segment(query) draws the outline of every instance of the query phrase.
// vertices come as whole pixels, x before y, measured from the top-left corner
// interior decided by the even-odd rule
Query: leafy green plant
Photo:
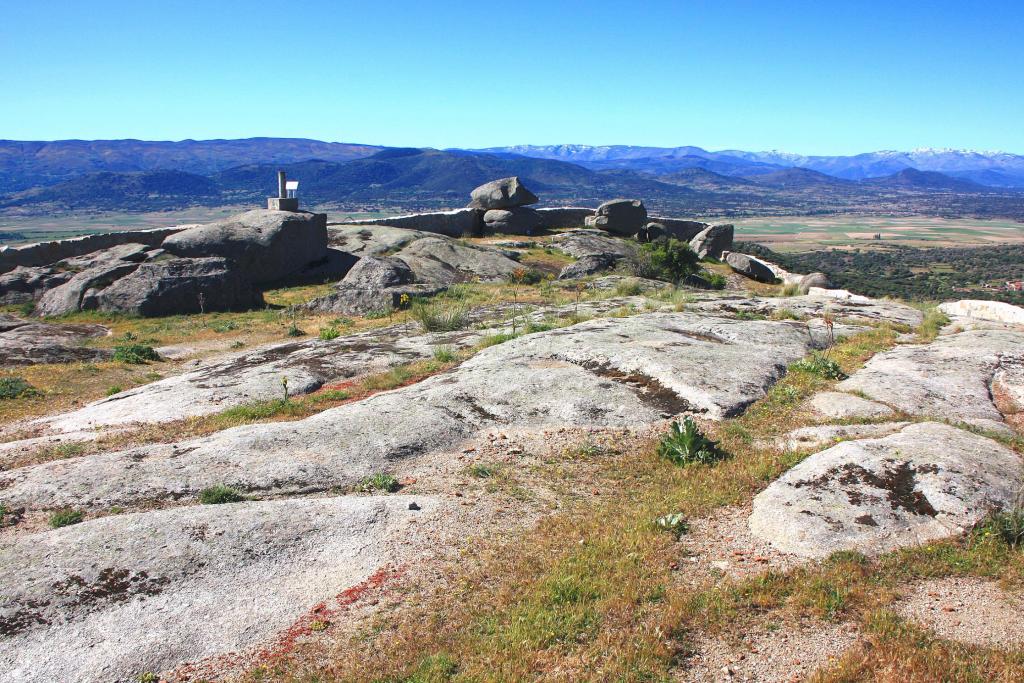
[[[493,476],[497,473],[497,469],[495,466],[484,463],[474,463],[467,468],[468,474],[476,478],[489,478]]]
[[[669,431],[661,440],[657,449],[658,455],[678,465],[702,464],[709,465],[725,458],[726,454],[719,449],[717,443],[704,436],[693,419],[688,416],[684,418],[682,426],[677,422],[672,423]]]
[[[434,360],[443,363],[447,363],[456,360],[457,354],[453,346],[439,346],[434,348],[433,355]]]
[[[0,400],[7,400],[35,396],[41,393],[22,377],[16,376],[5,376],[0,378]]]
[[[392,475],[385,473],[378,473],[364,479],[361,483],[359,489],[365,492],[382,491],[390,493],[398,491],[400,487],[398,480]]]
[[[70,509],[65,509],[54,512],[49,519],[49,525],[54,529],[77,524],[83,521],[84,516],[81,511]]]
[[[118,362],[129,364],[143,364],[153,361],[159,361],[160,357],[153,347],[148,345],[126,341],[126,343],[115,345],[113,359]]]
[[[987,525],[990,531],[996,535],[1008,545],[1012,547],[1024,546],[1024,508],[1016,504],[1013,508],[993,516]]]
[[[705,270],[700,273],[700,276],[708,282],[712,289],[721,290],[725,288],[727,284],[727,279],[723,274],[713,271]]]
[[[677,283],[690,274],[696,273],[699,269],[699,257],[690,247],[688,243],[671,238],[662,237],[648,243],[641,244],[631,262],[631,269],[636,276],[651,279],[657,279]]]
[[[467,323],[469,307],[466,303],[446,297],[438,297],[430,300],[418,300],[413,303],[410,309],[411,316],[418,322],[426,332],[452,331],[464,328]]]
[[[505,281],[511,284],[534,285],[539,283],[545,278],[541,272],[534,269],[518,268],[505,276]]]
[[[294,319],[290,324],[286,332],[286,336],[291,337],[298,337],[305,336],[306,332],[300,329]]]
[[[138,679],[139,683],[159,683],[159,677],[156,673],[150,672],[145,672],[140,675]]]
[[[319,334],[319,339],[324,340],[332,340],[338,338],[341,334],[340,330],[333,326],[329,326],[320,329]]]
[[[837,362],[821,353],[814,353],[808,357],[800,360],[792,364],[791,369],[809,373],[826,379],[837,380],[841,380],[847,377]]]
[[[112,385],[106,390],[105,395],[109,397],[119,393],[123,391],[123,387],[119,385]]]
[[[655,526],[659,529],[673,533],[677,538],[689,532],[689,525],[685,516],[681,513],[672,513],[660,517],[655,520]]]
[[[391,316],[394,311],[390,308],[383,308],[381,309],[376,309],[368,312],[363,316],[367,319],[371,320],[376,319],[380,319]]]
[[[203,504],[222,504],[240,502],[245,500],[245,496],[239,491],[229,486],[219,484],[205,489],[200,492],[200,502]]]

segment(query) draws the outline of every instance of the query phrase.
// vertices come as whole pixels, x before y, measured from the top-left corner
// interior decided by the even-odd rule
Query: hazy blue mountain
[[[20,192],[0,200],[0,208],[49,205],[62,210],[90,209],[95,210],[119,210],[175,208],[189,204],[219,202],[222,196],[218,184],[208,177],[179,171],[156,171],[120,173],[104,172],[90,173],[52,185]]]
[[[137,140],[67,140],[48,142],[31,142],[0,140],[0,193],[8,193],[41,185],[52,184],[88,173],[105,171],[124,172],[159,170],[174,170],[204,175],[247,163],[290,163],[314,158],[340,162],[368,156],[382,149],[378,146],[323,142],[315,140],[279,138],[250,138],[234,140],[141,141]]]

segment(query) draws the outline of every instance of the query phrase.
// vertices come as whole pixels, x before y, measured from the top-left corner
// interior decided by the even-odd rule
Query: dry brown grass
[[[1024,571],[1021,554],[991,535],[980,534],[870,561],[856,554],[840,554],[825,563],[783,573],[769,572],[755,578],[694,587],[683,578],[674,537],[656,529],[653,519],[677,511],[691,518],[706,516],[723,506],[744,503],[802,456],[759,447],[764,437],[785,432],[807,422],[800,406],[802,398],[834,383],[807,372],[793,371],[747,413],[712,430],[732,457],[713,466],[677,467],[657,457],[650,441],[609,458],[596,458],[591,476],[604,492],[598,504],[579,498],[510,543],[487,543],[459,569],[453,569],[437,593],[411,598],[401,610],[382,615],[363,632],[300,648],[288,658],[248,673],[248,680],[319,681],[375,680],[379,681],[662,680],[680,663],[694,634],[738,629],[770,614],[783,624],[793,619],[868,620],[899,594],[899,586],[916,577],[956,574],[1020,576]],[[840,342],[831,355],[850,373],[874,353],[895,343],[893,330],[877,329]],[[837,678],[821,680],[874,680],[870,678]]]

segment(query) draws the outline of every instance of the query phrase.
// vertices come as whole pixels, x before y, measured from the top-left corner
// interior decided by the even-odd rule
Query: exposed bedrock
[[[908,425],[897,433],[880,438],[844,442],[806,458],[755,497],[750,522],[751,531],[784,552],[819,559],[839,550],[854,550],[871,555],[964,533],[992,513],[1011,506],[1023,483],[1021,457],[996,441],[937,422]]]
[[[21,537],[0,551],[0,666],[5,680],[27,683],[59,681],[138,681],[140,673],[172,668],[180,662],[261,645],[300,618],[310,606],[364,580],[382,566],[395,560],[399,546],[419,537],[421,524],[437,517],[442,503],[423,495],[415,499],[421,510],[409,510],[410,497],[390,496],[267,501],[183,508],[110,516],[69,527]]]
[[[112,357],[112,350],[83,346],[90,339],[109,335],[109,329],[100,325],[90,324],[57,324],[30,322],[5,314],[0,314],[0,366],[8,366],[105,360]]]
[[[252,425],[230,429],[199,439],[36,465],[0,473],[0,501],[11,507],[34,508],[136,506],[146,501],[191,498],[204,488],[220,483],[267,495],[303,493],[348,486],[373,473],[417,455],[448,448],[484,428],[507,425],[538,428],[564,425],[637,426],[687,412],[715,419],[736,414],[761,396],[785,373],[785,366],[825,340],[823,327],[789,322],[741,321],[682,313],[653,313],[626,318],[598,319],[567,328],[529,335],[483,351],[457,368],[414,385],[328,410],[300,421]]]
[[[910,415],[967,423],[979,427],[1009,432],[1004,416],[994,402],[991,389],[994,376],[1004,366],[1016,366],[1024,355],[1024,333],[1006,330],[973,330],[941,336],[930,344],[901,346],[875,356],[861,369],[836,387],[843,391],[856,391],[873,400],[879,401]]]

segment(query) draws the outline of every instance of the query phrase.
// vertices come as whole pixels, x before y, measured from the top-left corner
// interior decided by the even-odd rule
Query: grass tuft
[[[228,486],[219,484],[212,487],[206,488],[200,492],[200,503],[214,505],[241,502],[247,499],[240,491]]]
[[[81,511],[70,509],[65,509],[54,512],[50,517],[48,521],[50,526],[55,529],[77,524],[83,521],[84,516]]]

